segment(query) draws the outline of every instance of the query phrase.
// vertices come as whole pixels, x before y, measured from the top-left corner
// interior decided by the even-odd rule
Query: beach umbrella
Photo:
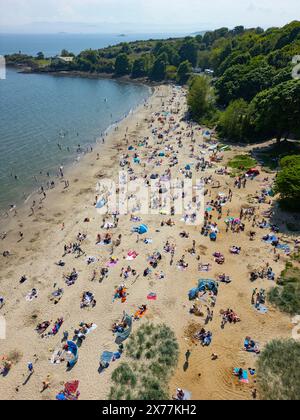
[[[67,399],[64,393],[61,393],[56,395],[56,400],[59,401],[66,401]]]
[[[75,380],[76,381],[71,381],[65,384],[65,391],[70,393],[74,393],[73,394],[77,392],[79,385],[79,381]]]
[[[78,347],[74,342],[70,341],[68,341],[67,344],[68,347],[67,358],[69,366],[72,367],[77,363],[78,359]]]

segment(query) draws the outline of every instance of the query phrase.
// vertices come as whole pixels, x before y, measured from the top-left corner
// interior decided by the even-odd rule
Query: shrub
[[[268,294],[270,303],[279,308],[283,312],[293,315],[300,313],[300,270],[290,264],[291,265],[287,265],[286,269],[282,272],[280,280],[278,282],[278,286],[271,289]]]
[[[130,362],[121,364],[112,374],[112,380],[116,386],[110,390],[110,399],[152,400],[161,400],[168,399],[166,383],[178,361],[178,346],[175,335],[171,329],[165,325],[143,324],[135,333],[131,335],[126,345],[126,355],[130,358]]]
[[[300,400],[300,343],[296,342],[293,340],[274,340],[268,344],[261,354],[258,363],[258,382],[262,399],[267,400]]]

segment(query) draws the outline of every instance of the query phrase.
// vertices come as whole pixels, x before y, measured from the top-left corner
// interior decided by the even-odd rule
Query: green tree
[[[147,74],[147,63],[145,58],[143,57],[139,58],[138,58],[134,61],[132,69],[132,77],[134,78],[138,78],[145,77]]]
[[[177,81],[177,68],[176,66],[168,65],[166,69],[166,79],[170,81]]]
[[[38,52],[37,55],[37,59],[40,60],[44,60],[45,56],[44,56],[43,52]]]
[[[245,135],[247,134],[248,118],[248,103],[242,99],[238,99],[240,100],[233,101],[228,107],[220,116],[218,126],[218,130],[220,134],[223,138],[239,142],[245,140]]]
[[[211,113],[213,109],[214,101],[213,91],[207,77],[199,76],[195,76],[190,83],[188,95],[188,104],[190,113],[192,117],[196,120],[201,120],[201,118],[206,117]]]
[[[280,161],[281,169],[277,175],[274,188],[275,192],[280,194],[281,199],[286,206],[296,210],[300,210],[300,155],[292,155],[284,158]]]
[[[190,77],[192,72],[192,66],[190,62],[186,60],[179,65],[177,72],[177,79],[178,83],[182,84],[186,84]]]
[[[60,56],[64,57],[68,57],[73,56],[74,58],[74,54],[65,49],[64,48],[61,52]]]
[[[118,76],[123,76],[129,74],[130,74],[131,69],[130,62],[128,55],[124,53],[120,53],[117,57],[115,63],[115,75]]]
[[[277,85],[258,94],[250,104],[250,124],[252,125],[255,132],[262,137],[275,137],[279,143],[282,138],[287,138],[292,134],[300,134],[300,80],[291,80]]]
[[[228,68],[225,72],[222,77],[220,77],[216,83],[216,87],[220,104],[227,105],[232,101],[241,98],[247,101],[250,101],[260,92],[271,87],[272,80],[275,75],[275,69],[271,66],[267,64],[263,58],[255,58],[248,64],[240,65],[242,64],[236,64]],[[236,59],[246,59],[246,55],[236,57]]]
[[[166,68],[167,68],[165,60],[161,57],[160,57],[156,59],[151,70],[150,75],[150,79],[157,82],[165,80],[166,76]]]
[[[198,48],[197,41],[193,38],[187,37],[184,41],[179,51],[181,61],[185,61],[187,60],[195,67],[197,66],[198,58]]]

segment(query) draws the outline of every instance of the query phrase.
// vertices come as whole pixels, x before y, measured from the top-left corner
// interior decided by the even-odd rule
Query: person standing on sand
[[[191,353],[190,349],[188,349],[185,354],[186,362],[187,363],[189,363],[189,359],[191,355]]]
[[[30,375],[34,373],[33,363],[31,362],[30,361],[27,365],[28,369],[28,371]]]
[[[43,389],[42,387],[41,393],[42,393],[50,387],[50,376],[48,373],[46,380],[45,379],[42,383]]]

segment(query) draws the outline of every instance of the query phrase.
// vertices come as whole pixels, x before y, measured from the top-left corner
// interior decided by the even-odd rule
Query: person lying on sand
[[[41,335],[47,330],[50,325],[52,321],[52,320],[50,321],[46,321],[41,323],[37,325],[36,329],[35,329],[38,334]]]
[[[137,320],[141,318],[146,312],[147,310],[147,305],[143,305],[141,306],[140,306],[134,315],[134,319]]]

